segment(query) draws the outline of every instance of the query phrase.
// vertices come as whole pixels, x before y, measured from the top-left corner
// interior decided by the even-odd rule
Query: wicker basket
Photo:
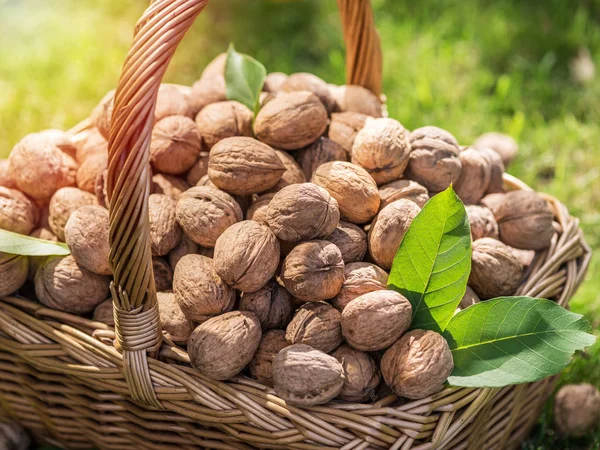
[[[150,252],[147,200],[149,190],[148,151],[157,91],[163,75],[178,43],[208,0],[156,0],[137,24],[133,46],[125,63],[116,96],[109,146],[108,194],[111,199],[111,262],[114,274],[115,330],[101,323],[45,308],[24,298],[9,297],[0,300],[0,404],[5,414],[31,431],[40,441],[66,448],[137,449],[215,448],[220,449],[278,448],[301,449],[337,448],[359,450],[370,448],[411,449],[507,449],[517,447],[530,430],[552,390],[554,379],[499,389],[448,388],[423,400],[403,402],[393,395],[371,404],[336,403],[303,409],[288,405],[269,389],[243,376],[226,382],[212,381],[190,367],[188,355],[163,337],[158,319]],[[537,254],[518,293],[555,300],[565,307],[585,275],[591,251],[584,241],[577,222],[557,200],[547,197],[556,217],[556,231],[551,247]],[[347,82],[364,85],[379,93],[381,82],[381,51],[368,0],[339,0],[347,50]],[[529,189],[521,181],[505,176],[506,189]]]

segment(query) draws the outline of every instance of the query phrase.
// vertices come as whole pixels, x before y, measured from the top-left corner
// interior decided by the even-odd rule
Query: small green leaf
[[[573,313],[563,308],[553,301],[527,297],[502,297],[475,304],[455,315],[450,322],[444,334],[449,343],[454,359],[454,370],[448,381],[451,385],[469,387],[501,387],[513,384],[533,382],[558,373],[568,365],[574,352],[594,343],[596,338],[590,334],[591,326],[581,315]]]
[[[430,199],[413,221],[402,241],[394,260],[388,281],[388,287],[401,293],[409,300],[413,308],[412,328],[429,329],[439,332],[443,331],[452,317],[465,292],[471,266],[471,246],[470,227],[465,207],[452,188],[452,186]]]
[[[65,244],[56,242],[39,239],[15,233],[0,229],[0,252],[20,255],[31,256],[70,255],[69,247]]]
[[[267,73],[265,67],[259,62],[250,56],[236,52],[232,43],[230,45],[227,54],[225,69],[226,95],[229,100],[235,100],[245,105],[256,114],[259,103],[259,97],[262,90]]]

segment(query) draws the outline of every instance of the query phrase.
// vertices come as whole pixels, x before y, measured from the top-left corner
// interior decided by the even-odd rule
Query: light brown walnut
[[[379,193],[381,199],[380,210],[396,200],[404,199],[413,200],[421,209],[429,199],[429,195],[426,188],[415,181],[402,179],[380,186]]]
[[[196,123],[202,142],[206,149],[210,150],[216,143],[225,138],[236,136],[252,137],[252,125],[253,115],[252,111],[242,104],[236,101],[224,101],[210,104],[203,108],[196,117]]]
[[[159,315],[162,329],[168,333],[168,337],[174,342],[179,343],[186,343],[188,340],[194,328],[193,322],[187,319],[176,300],[174,294],[170,292],[157,292],[157,300],[159,311]]]
[[[115,326],[113,309],[113,305],[112,298],[108,298],[96,306],[93,312],[92,320],[103,323],[112,327]]]
[[[466,208],[470,224],[472,240],[475,240],[486,237],[490,237],[495,239],[499,239],[499,229],[495,218],[491,210],[483,206],[473,205],[467,205]]]
[[[190,102],[191,89],[185,86],[165,83],[160,85],[158,92],[155,110],[155,122],[158,122],[167,117],[174,116],[184,116],[190,118],[194,118],[194,112]]]
[[[388,273],[376,265],[365,262],[354,262],[345,265],[344,274],[345,279],[341,289],[337,296],[332,299],[332,305],[340,311],[343,311],[347,304],[356,298],[367,293],[379,290],[385,290],[387,286]]]
[[[507,167],[516,156],[518,152],[518,145],[514,139],[506,134],[495,132],[489,132],[478,137],[473,144],[473,147],[480,149],[483,148],[490,148],[500,155],[505,166]]]
[[[557,430],[564,436],[581,437],[585,436],[597,428],[600,421],[600,392],[595,386],[585,383],[583,384],[571,384],[563,386],[556,395],[554,405],[554,424]]]
[[[263,194],[259,196],[255,196],[255,198],[252,202],[248,208],[246,212],[246,220],[253,220],[263,224],[268,225],[267,216],[268,206],[275,194],[275,192],[268,192],[270,193]]]
[[[175,115],[166,117],[157,122],[154,126],[152,132],[150,150],[150,162],[153,168],[158,171],[163,173],[175,175],[182,174],[189,170],[194,164],[200,155],[201,147],[200,134],[194,121],[188,117]]]
[[[97,129],[102,136],[107,140],[109,136],[111,122],[114,106],[114,100],[115,90],[111,90],[101,99],[99,103],[92,112],[90,118],[92,123]]]
[[[184,192],[190,188],[189,184],[184,180],[176,176],[165,174],[154,174],[152,177],[151,193],[165,195],[170,197],[177,198]]]
[[[305,344],[323,352],[329,353],[341,345],[343,341],[340,319],[340,313],[328,303],[322,302],[311,302],[303,305],[296,311],[291,321],[286,328],[286,340],[291,344]]]
[[[200,246],[193,241],[191,239],[184,235],[176,246],[169,252],[168,257],[168,261],[170,266],[174,270],[177,264],[182,257],[189,254],[198,254],[200,251]]]
[[[90,193],[74,187],[65,187],[58,190],[51,198],[49,206],[49,215],[48,220],[50,228],[55,235],[63,242],[65,241],[65,226],[72,213],[83,206],[96,205],[98,204],[96,196]]]
[[[16,185],[10,173],[10,163],[8,159],[0,159],[0,187],[3,187],[11,189],[15,189]]]
[[[71,253],[78,265],[92,272],[102,275],[110,275],[112,272],[109,262],[109,215],[108,210],[98,205],[89,205],[78,209],[72,213],[65,227],[65,240],[71,251]]]
[[[347,402],[362,403],[372,401],[376,399],[376,391],[381,379],[381,374],[377,365],[373,359],[366,353],[354,349],[346,345],[342,345],[336,350],[332,354],[343,366],[346,377],[343,389],[338,396],[339,399]]]
[[[0,252],[0,297],[7,296],[21,288],[27,279],[29,267],[29,261],[27,256],[17,255]]]
[[[460,152],[459,156],[462,168],[460,176],[454,185],[454,189],[457,194],[465,204],[477,204],[483,198],[489,187],[491,179],[491,166],[488,158],[478,150],[473,148],[468,148]]]
[[[280,90],[281,87],[288,77],[288,75],[284,73],[280,72],[271,72],[266,76],[265,81],[263,88],[263,91],[270,93],[275,93]]]
[[[209,104],[227,100],[224,72],[226,57],[226,53],[221,53],[207,65],[198,81],[193,84],[190,96],[190,105],[193,113],[196,114]]]
[[[278,283],[274,280],[270,280],[267,284],[257,291],[250,293],[243,292],[239,304],[239,310],[244,311],[250,311],[255,313],[260,322],[263,331],[274,329],[281,329],[286,327],[291,320],[293,309],[291,295]]]
[[[321,137],[305,148],[298,151],[296,155],[297,160],[304,173],[306,180],[310,179],[319,166],[328,162],[335,161],[349,161],[348,153],[341,146],[330,139],[325,137]]]
[[[102,135],[98,129],[97,127],[86,129],[75,135],[72,140],[76,148],[76,162],[81,165],[88,157],[95,155],[103,155],[108,156],[108,140]]]
[[[382,104],[380,99],[371,91],[362,86],[354,85],[330,86],[330,92],[336,103],[336,110],[344,112],[348,111],[362,113],[377,118],[382,117]]]
[[[157,194],[150,194],[148,201],[150,232],[150,238],[152,253],[153,255],[162,256],[167,255],[180,241],[182,237],[182,230],[176,219],[176,210],[177,200],[169,196]]]
[[[487,160],[490,167],[490,182],[486,191],[485,194],[500,193],[504,192],[504,188],[503,175],[505,171],[505,167],[500,155],[490,148],[482,148],[478,150],[482,153]]]
[[[264,332],[259,346],[251,362],[249,363],[248,368],[251,376],[257,380],[262,384],[266,386],[272,387],[273,383],[272,376],[272,364],[274,359],[278,353],[289,345],[285,338],[285,330],[273,329]]]
[[[209,152],[201,151],[198,158],[189,170],[186,175],[186,181],[189,186],[196,186],[199,180],[203,177],[208,174]]]
[[[328,131],[328,137],[344,149],[349,154],[351,154],[353,145],[357,134],[361,131],[369,117],[365,114],[354,112],[342,112],[332,114],[331,121]]]
[[[289,75],[279,87],[279,92],[285,92],[306,91],[311,92],[318,97],[329,114],[333,111],[335,105],[335,101],[326,82],[314,74],[301,72]]]
[[[285,171],[277,184],[272,189],[272,191],[278,191],[287,186],[292,184],[303,183],[307,181],[307,179],[302,169],[295,160],[288,152],[277,150],[275,151],[285,168]]]
[[[459,310],[463,310],[481,301],[478,296],[475,292],[471,287],[467,286],[466,291],[459,305]]]
[[[25,235],[29,235],[36,225],[38,218],[38,212],[37,207],[34,203],[18,190],[0,186],[0,228],[12,232]]]
[[[362,261],[367,251],[367,235],[361,228],[354,224],[344,221],[340,221],[339,225],[336,228],[326,239],[338,247],[342,255],[343,260],[345,264]]]
[[[98,177],[107,167],[107,155],[102,153],[99,153],[90,155],[82,162],[77,171],[76,178],[77,185],[81,190],[95,194],[96,181]]]

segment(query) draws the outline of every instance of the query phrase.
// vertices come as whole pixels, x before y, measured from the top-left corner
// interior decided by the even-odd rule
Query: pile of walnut
[[[484,299],[514,294],[535,251],[549,246],[553,233],[553,214],[542,196],[526,191],[503,193],[504,164],[516,154],[516,143],[506,136],[492,134],[481,137],[472,147],[461,147],[451,133],[429,125],[409,132],[396,120],[382,117],[382,105],[375,95],[359,86],[331,86],[312,74],[269,74],[265,85],[261,108],[253,122],[253,113],[240,103],[226,100],[223,72],[224,55],[212,61],[193,88],[164,84],[160,89],[150,150],[153,190],[149,200],[152,251],[162,326],[172,341],[187,348],[193,367],[212,379],[225,380],[244,372],[295,405],[316,405],[335,399],[363,403],[393,392],[407,399],[422,399],[441,390],[454,365],[446,340],[433,331],[409,330],[412,310],[407,298],[385,288],[395,252],[410,224],[430,196],[452,185],[468,207],[474,241],[473,270],[462,308]],[[73,135],[51,130],[26,136],[0,164],[0,227],[15,232],[68,243],[72,256],[44,259],[0,255],[0,296],[16,292],[28,279],[34,283],[37,298],[44,306],[75,314],[92,314],[95,320],[112,323],[106,188],[107,142],[113,103],[110,92],[92,113],[94,127]]]

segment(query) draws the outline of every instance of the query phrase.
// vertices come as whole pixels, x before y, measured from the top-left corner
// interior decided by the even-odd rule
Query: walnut
[[[280,285],[275,280],[271,280],[264,286],[255,292],[242,294],[239,305],[239,310],[244,311],[250,311],[255,313],[260,322],[262,331],[279,328],[285,328],[288,324],[292,315],[292,304],[291,295]]]
[[[505,166],[509,165],[511,161],[515,158],[518,152],[518,145],[513,138],[503,133],[491,132],[484,134],[477,138],[472,146],[479,149],[484,148],[490,148],[500,155]]]
[[[73,158],[59,148],[54,141],[43,133],[35,133],[26,136],[14,147],[9,157],[10,167],[10,175],[19,190],[33,199],[42,202],[47,202],[58,189],[75,185],[76,181],[77,164]]]
[[[184,235],[179,242],[169,253],[168,258],[169,264],[174,271],[177,264],[182,257],[189,254],[198,254],[200,251],[200,246],[193,241],[191,239]]]
[[[100,303],[96,306],[93,312],[92,320],[94,321],[103,323],[109,326],[113,327],[115,326],[113,310],[113,305],[112,298],[108,298]]]
[[[346,375],[346,379],[342,390],[338,396],[339,399],[349,402],[361,403],[376,400],[376,391],[381,379],[381,374],[377,365],[373,359],[366,353],[354,349],[346,345],[342,345],[336,350],[332,354],[342,365]]]
[[[0,185],[0,229],[2,229],[16,233],[27,235],[31,233],[35,226],[38,218],[37,206],[18,190],[7,188]]]
[[[311,144],[303,149],[298,151],[297,156],[298,162],[302,169],[307,180],[309,180],[318,167],[325,163],[333,161],[348,161],[348,154],[341,146],[330,139],[325,137],[321,137]]]
[[[253,220],[263,224],[268,225],[267,216],[268,206],[275,194],[275,192],[270,192],[256,197],[249,207],[246,212],[246,220]]]
[[[8,159],[0,159],[0,187],[4,187],[10,189],[15,189],[16,185],[10,173],[10,163]]]
[[[356,136],[363,128],[369,116],[356,112],[332,113],[328,134],[329,139],[341,146],[349,155],[352,151],[352,150]]]
[[[329,193],[338,203],[341,217],[348,221],[359,224],[370,222],[379,210],[380,198],[376,183],[366,170],[359,166],[348,162],[334,161],[322,165],[313,173],[312,182],[326,189]]]
[[[226,58],[226,54],[222,53],[209,63],[203,72],[201,77],[192,87],[192,91],[190,97],[190,105],[194,114],[196,114],[209,104],[226,100],[226,85],[224,75],[224,71]]]
[[[432,194],[445,190],[451,183],[455,183],[460,177],[462,165],[459,155],[459,146],[454,136],[445,130],[431,126],[427,126],[412,131],[409,137],[412,149],[407,170],[406,177],[423,185]]]
[[[191,167],[186,175],[186,181],[189,186],[196,186],[199,180],[203,177],[208,174],[208,170],[209,154],[208,152],[201,151],[198,158],[195,163]]]
[[[40,239],[45,240],[56,242],[58,242],[58,237],[48,228],[42,227],[41,227],[34,229],[29,235],[29,236]]]
[[[154,276],[156,290],[157,292],[168,291],[172,290],[173,284],[173,280],[174,276],[173,271],[167,262],[162,259],[158,257],[152,257],[153,272]]]
[[[354,262],[345,265],[344,274],[345,279],[341,289],[337,296],[332,299],[332,305],[341,312],[351,301],[360,296],[367,293],[379,290],[385,290],[387,286],[388,273],[374,264],[363,262]]]
[[[209,150],[218,142],[224,138],[236,136],[245,136],[249,137],[253,136],[252,129],[253,112],[244,105],[236,101],[223,101],[208,105],[201,110],[196,117],[196,124],[203,144]]]
[[[472,261],[472,267],[469,279],[469,284],[482,300],[503,296],[508,296],[513,295],[519,284],[523,275],[523,269],[520,262],[513,254],[509,247],[501,242],[491,238],[483,238],[473,242]]]
[[[235,195],[231,195],[238,204],[244,213],[252,201],[252,195]],[[207,174],[200,179],[196,185],[199,187],[206,186],[221,190],[212,182]]]
[[[112,115],[114,107],[114,100],[115,90],[111,90],[101,99],[99,103],[94,109],[91,114],[91,120],[93,124],[104,138],[108,140],[110,128]]]
[[[167,116],[155,124],[152,131],[150,150],[150,163],[155,170],[168,174],[176,175],[181,174],[189,170],[195,163],[200,153],[201,149],[200,133],[194,121],[188,117],[182,116]]]
[[[94,127],[94,128],[87,129],[77,134],[73,138],[73,142],[76,148],[76,160],[80,165],[84,163],[87,158],[96,155],[101,155],[108,156],[108,140],[102,135],[98,129]]]
[[[548,247],[554,234],[553,221],[553,214],[544,198],[536,192],[520,190],[507,193],[493,211],[499,227],[500,239],[509,246],[525,250],[540,250]]]
[[[309,73],[295,73],[288,76],[284,82],[279,87],[279,92],[285,92],[306,91],[311,92],[319,98],[328,113],[331,113],[334,108],[335,101],[330,92],[328,84],[320,78],[313,74]]]
[[[190,118],[194,117],[194,111],[190,103],[190,93],[188,87],[177,85],[164,83],[159,86],[155,111],[155,122],[161,121],[165,118],[171,116],[184,116]]]
[[[183,343],[187,342],[194,328],[193,322],[187,319],[176,300],[174,294],[170,292],[157,292],[157,301],[159,309],[159,315],[163,330],[167,332],[170,339],[174,342],[179,343]]]
[[[276,153],[285,168],[285,171],[279,181],[272,190],[274,191],[278,191],[287,186],[292,184],[303,183],[307,181],[307,179],[302,169],[291,155],[285,151],[275,150]]]
[[[183,192],[187,191],[190,187],[184,180],[175,176],[162,174],[155,174],[152,178],[151,194],[159,194],[166,195],[170,197],[178,198]]]
[[[467,286],[466,291],[459,305],[459,309],[463,310],[467,308],[468,307],[480,302],[480,300],[478,296],[475,292],[471,287]]]
[[[232,309],[236,299],[235,291],[224,282],[216,273],[211,259],[200,255],[190,254],[181,258],[174,271],[173,288],[176,298],[181,308],[188,319],[198,322],[203,321],[208,317],[221,314]]]
[[[498,208],[504,201],[505,193],[493,193],[487,195],[481,199],[480,204],[488,208],[495,214]]]
[[[356,136],[352,149],[351,161],[364,167],[371,175],[378,185],[388,183],[401,177],[408,164],[411,148],[407,132],[400,122],[393,119],[385,118],[373,119],[369,118]]]
[[[401,397],[415,400],[424,398],[436,393],[443,389],[444,384],[454,367],[453,358],[447,342],[440,334],[429,330],[425,331],[416,329],[407,333],[390,347],[385,353],[381,362],[381,370],[386,384],[391,387],[394,392]]]
[[[81,190],[95,194],[96,181],[98,177],[107,167],[107,155],[102,153],[94,154],[89,156],[82,162],[77,171],[76,178],[77,185]]]
[[[258,139],[272,146],[286,150],[293,150],[307,146],[319,138],[325,131],[328,124],[327,111],[316,95],[306,91],[284,92],[278,94],[270,101],[261,108],[254,121],[254,131]]]
[[[340,250],[333,244],[327,241],[317,240],[302,243],[296,246],[285,259],[281,271],[281,280],[288,291],[295,297],[304,301],[317,301],[333,298],[340,290],[344,280],[344,265]]]
[[[72,213],[66,224],[64,232],[65,240],[69,247],[72,255],[79,266],[92,272],[102,275],[110,275],[112,272],[109,262],[109,214],[107,209],[97,205],[89,205],[78,209]]]
[[[210,319],[198,326],[193,332],[188,342],[188,351],[192,366],[211,379],[220,380],[227,380],[238,374],[252,359],[259,346],[262,334],[259,321],[253,312],[242,311],[232,311]]]
[[[386,349],[396,341],[408,328],[412,319],[412,308],[410,302],[402,295],[397,292],[389,290],[376,290],[359,296],[348,303],[342,312],[341,319],[342,333],[347,343],[357,350],[368,351],[373,351]]]
[[[281,350],[273,360],[272,371],[273,386],[276,394],[290,404],[300,406],[312,406],[326,403],[338,395],[344,386],[345,378],[344,368],[335,358],[304,344],[295,344]]]
[[[377,118],[382,118],[382,104],[380,99],[372,92],[364,87],[356,85],[344,85],[340,86],[335,86],[330,89],[331,94],[335,101],[338,110],[344,112],[349,111],[361,113]]]
[[[96,196],[92,194],[73,187],[66,187],[58,190],[51,198],[49,206],[49,225],[52,231],[63,243],[65,239],[64,229],[69,218],[72,213],[83,206],[94,205],[98,204]]]
[[[339,223],[340,213],[337,201],[323,188],[311,183],[303,183],[288,186],[279,191],[273,198],[269,204],[267,212],[267,219],[269,226],[278,238],[286,241],[297,242],[317,238],[322,238],[330,235]]]
[[[272,376],[272,364],[274,359],[278,353],[289,345],[285,339],[285,330],[272,329],[265,332],[262,337],[260,344],[253,358],[248,367],[251,376],[257,380],[262,384],[266,386],[272,387],[273,383]]]
[[[29,261],[27,256],[17,255],[0,252],[0,297],[8,296],[9,295],[20,289],[27,279],[29,266]]]
[[[270,72],[266,77],[265,82],[263,87],[263,91],[267,92],[272,93],[279,91],[283,83],[287,80],[288,76],[287,74],[280,72]]]
[[[472,148],[468,148],[460,152],[459,157],[461,162],[462,168],[460,176],[456,182],[454,188],[457,194],[465,204],[476,204],[483,198],[485,193],[488,189],[491,179],[491,167],[488,158],[478,150]]]
[[[533,250],[526,250],[516,249],[512,247],[509,247],[514,256],[518,259],[524,269],[529,267],[532,263],[537,253]]]
[[[228,227],[242,220],[243,214],[239,204],[228,194],[213,187],[193,187],[180,196],[176,209],[176,219],[186,235],[195,242],[206,247],[214,247],[217,239]]]
[[[396,200],[403,199],[413,200],[421,209],[429,199],[429,195],[426,188],[415,181],[402,179],[380,186],[379,193],[381,199],[380,210]]]
[[[336,229],[325,239],[338,247],[342,255],[343,260],[345,264],[361,261],[365,255],[367,248],[367,234],[359,227],[349,222],[341,221],[340,222]]]
[[[600,392],[595,386],[585,383],[583,384],[572,384],[563,386],[556,395],[554,406],[554,425],[561,434],[566,436],[583,437],[596,429],[600,420]]]
[[[472,238],[474,241],[481,238],[488,237],[498,239],[499,233],[498,225],[491,210],[483,206],[473,205],[468,205],[466,208],[470,224]]]
[[[505,166],[499,154],[488,148],[483,148],[478,151],[487,159],[490,169],[490,181],[487,189],[485,193],[487,194],[504,192],[504,188],[503,175],[505,171]]]
[[[150,194],[148,201],[150,232],[150,238],[153,255],[163,256],[169,253],[179,242],[182,236],[182,231],[176,219],[176,208],[177,202],[174,198],[158,194]]]
[[[230,137],[219,141],[212,149],[210,155],[208,173],[211,181],[218,187],[230,193],[240,195],[246,195],[263,192],[275,186],[285,171],[285,167],[273,149],[267,145],[249,137]]]
[[[46,307],[73,314],[84,314],[93,311],[95,307],[109,296],[109,278],[89,271],[77,265],[73,256],[48,258],[38,269],[35,276],[35,290],[38,300]]]
[[[334,350],[342,344],[343,340],[340,322],[340,312],[327,303],[323,302],[311,302],[305,304],[298,309],[286,329],[286,340],[291,344],[305,344],[323,352],[328,353]]]
[[[260,289],[274,276],[279,264],[280,249],[278,240],[273,233],[267,226],[251,220],[247,220],[235,224],[226,229],[216,241],[213,262],[216,273],[229,285],[244,292],[254,292]]]
[[[368,237],[369,245],[369,252],[374,261],[381,267],[387,270],[391,268],[396,253],[400,245],[405,234],[408,230],[413,220],[421,210],[413,201],[406,199],[401,199],[391,203],[380,211],[373,222],[369,231]]]

